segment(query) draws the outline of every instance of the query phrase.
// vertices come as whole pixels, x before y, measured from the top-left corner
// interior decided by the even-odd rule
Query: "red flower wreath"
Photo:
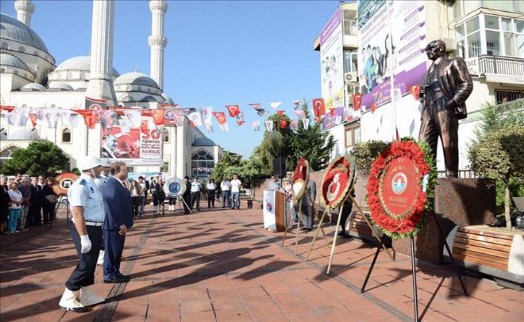
[[[334,160],[327,169],[321,184],[321,196],[320,201],[322,206],[332,209],[338,207],[339,204],[344,201],[348,192],[353,185],[354,175],[354,164],[353,160],[348,160],[343,156]]]
[[[368,202],[371,212],[371,216],[376,225],[387,235],[395,239],[413,236],[421,229],[424,223],[425,210],[427,199],[427,193],[421,189],[424,176],[429,174],[431,169],[426,160],[426,155],[420,146],[415,141],[395,141],[388,146],[377,158],[373,163],[368,182]],[[410,183],[411,190],[417,189],[414,193],[415,200],[411,203],[405,204],[395,208],[398,212],[393,211],[389,208],[382,195],[383,190],[391,189],[389,186],[384,186],[384,178],[392,179],[390,174],[395,171],[397,165],[405,162],[408,166],[405,168],[410,168],[414,177],[415,183]],[[391,181],[393,188],[402,190],[408,184],[403,185],[401,178],[398,183],[392,180],[386,182],[386,185]],[[402,177],[403,173],[399,172],[399,177]],[[412,164],[415,168],[410,167]]]

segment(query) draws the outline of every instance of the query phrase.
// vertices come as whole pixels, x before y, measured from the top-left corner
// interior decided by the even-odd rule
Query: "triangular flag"
[[[225,107],[227,108],[230,117],[235,117],[240,113],[240,109],[239,105],[226,105]]]
[[[90,110],[74,109],[73,111],[79,114],[79,115],[83,116],[85,124],[86,124],[89,129],[94,129],[95,127],[96,119],[96,115],[94,110]]]
[[[193,126],[201,126],[203,125],[200,112],[193,112],[188,115],[189,120],[195,125]]]
[[[205,128],[209,131],[212,129],[212,115],[213,107],[211,106],[206,106],[208,107],[203,107],[200,109],[201,119],[202,122]]]
[[[253,121],[252,123],[252,127],[253,131],[260,131],[260,121]]]
[[[70,125],[71,114],[71,110],[67,109],[63,109],[58,112],[58,116],[60,119],[62,124],[65,125]]]
[[[283,103],[281,102],[271,102],[270,104],[271,108],[275,110],[276,109]]]
[[[266,130],[269,132],[272,132],[274,128],[274,124],[273,121],[267,120],[269,121],[265,121]]]
[[[289,126],[290,130],[294,131],[292,132],[297,132],[299,128],[298,127],[298,120],[291,120],[291,122]]]
[[[244,120],[244,116],[243,113],[240,113],[236,116],[237,120],[236,122],[238,126],[242,126],[245,122]]]
[[[53,109],[48,109],[45,115],[46,115],[47,125],[48,123],[48,128],[56,128],[57,122],[57,111]]]
[[[18,110],[16,109],[14,109],[9,112],[7,112],[7,118],[8,124],[13,126],[17,126],[18,112]]]
[[[298,108],[302,107],[302,105],[303,101],[301,100],[295,100],[292,102],[294,106],[294,109],[298,109]]]
[[[262,108],[260,103],[250,103],[252,104],[247,104],[254,108],[259,116],[263,116],[269,112]]]
[[[303,122],[304,129],[308,129],[309,127],[310,119],[307,118],[302,120]]]
[[[305,111],[303,110],[296,110],[294,111],[298,118],[298,119],[302,120],[306,118]]]
[[[32,127],[34,128],[36,126],[37,122],[36,114],[32,113],[29,114],[29,119],[30,119],[32,123]]]
[[[229,131],[229,125],[228,127],[226,116],[224,112],[213,112],[213,114],[217,120],[217,122],[219,125],[222,131]]]

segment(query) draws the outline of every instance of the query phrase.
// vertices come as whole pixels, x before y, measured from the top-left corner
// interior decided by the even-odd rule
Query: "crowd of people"
[[[18,174],[15,176],[0,176],[0,234],[10,234],[24,232],[35,226],[51,226],[56,217],[56,206],[59,196],[52,190],[53,178],[41,175],[36,177],[30,177],[26,175]]]

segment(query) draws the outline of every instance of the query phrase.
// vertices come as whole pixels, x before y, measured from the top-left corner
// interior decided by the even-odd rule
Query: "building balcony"
[[[475,57],[467,58],[466,61],[470,74],[474,76],[485,77],[487,82],[496,83],[502,83],[516,85],[520,85],[524,84],[524,59],[520,58],[502,56],[482,55],[479,57]]]

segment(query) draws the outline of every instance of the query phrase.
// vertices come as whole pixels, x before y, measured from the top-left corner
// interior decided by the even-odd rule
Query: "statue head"
[[[432,41],[427,45],[425,50],[427,55],[428,59],[432,60],[436,60],[438,58],[446,55],[446,47],[445,43],[441,40],[435,40],[433,41]]]

